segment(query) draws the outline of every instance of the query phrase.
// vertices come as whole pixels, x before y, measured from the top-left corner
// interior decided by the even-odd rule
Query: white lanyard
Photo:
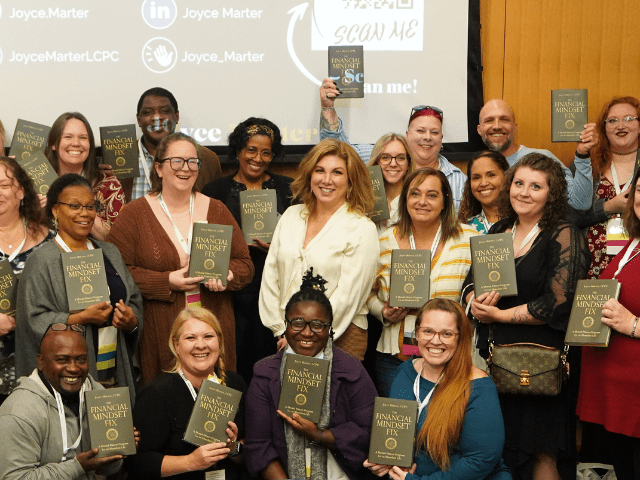
[[[157,197],[161,207],[168,217],[171,222],[173,226],[175,235],[186,254],[190,256],[192,238],[193,226],[194,199],[194,195],[191,195],[190,200],[190,224],[188,236],[186,242],[185,241],[177,226],[173,220],[167,206],[162,197],[162,193],[158,193]]]
[[[490,228],[491,228],[492,224],[489,223],[485,214],[484,210],[481,210],[480,215],[479,213],[479,218],[485,228],[487,233],[488,233]]]
[[[637,237],[633,239],[623,257],[620,261],[619,265],[613,277],[615,279],[625,265],[634,258],[640,253],[640,251],[636,252],[632,257],[631,254],[632,252],[638,244],[640,240],[640,238]]]
[[[8,260],[10,262],[12,262],[20,252],[24,246],[26,242],[27,236],[27,227],[25,222],[24,224],[24,231],[25,235],[24,238],[18,247],[10,254],[9,253]]]
[[[183,370],[179,369],[178,372],[182,378],[190,392],[191,395],[194,401],[196,400],[197,396],[195,389],[192,384],[186,377],[182,371]],[[206,380],[212,381],[216,383],[220,384],[220,380],[219,379],[215,373],[214,373],[209,375],[209,376]]]
[[[612,178],[613,181],[616,194],[620,194],[621,192],[621,186],[620,186],[614,162],[612,160],[611,164],[611,168]]]
[[[420,401],[420,380],[424,366],[425,361],[423,358],[423,367],[416,377],[413,388],[414,395],[418,403],[418,414],[417,418],[420,418],[421,413],[428,404],[437,386],[443,377],[444,373],[442,373],[437,381],[427,395],[424,400]]]
[[[65,241],[60,237],[59,232],[54,239],[62,249],[66,252],[70,252],[72,251]],[[87,239],[86,243],[88,251],[89,250],[93,250],[94,248],[93,244]]]
[[[82,421],[83,417],[85,385],[83,384],[79,394],[80,395],[79,416],[79,434],[74,444],[69,447],[67,439],[67,430],[64,406],[60,393],[54,388],[52,388],[57,405],[60,422],[62,437],[62,441],[63,455],[61,461],[66,461],[66,455],[68,451],[72,449],[75,450],[80,443],[82,435]]]
[[[143,147],[142,143],[142,139],[143,137],[142,136],[139,140],[139,154],[140,162],[142,165],[146,181],[151,189],[150,174],[150,170],[149,166],[147,162],[146,156],[144,152],[147,150]]]
[[[518,248],[516,249],[514,243],[514,257],[517,257],[518,254],[529,242],[533,238],[537,235],[540,230],[539,226],[536,222],[536,224],[531,230],[525,237]],[[516,226],[515,222],[512,228],[512,237],[515,243]]]
[[[440,241],[441,235],[441,223],[440,223],[432,244],[430,249],[432,258],[434,257]],[[413,231],[411,231],[409,236],[410,248],[415,251],[416,248],[415,241]]]

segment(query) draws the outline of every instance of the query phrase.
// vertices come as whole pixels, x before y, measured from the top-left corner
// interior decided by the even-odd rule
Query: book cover
[[[428,250],[394,249],[392,252],[390,276],[389,306],[394,307],[420,308],[429,300],[431,252]]]
[[[369,216],[370,219],[375,222],[386,220],[390,218],[389,206],[387,200],[384,184],[384,180],[381,168],[379,165],[367,166],[371,179],[375,197],[375,204],[373,210]]]
[[[223,285],[227,285],[227,277],[229,269],[233,228],[231,225],[221,225],[196,222],[193,227],[191,250],[188,277],[204,277],[203,283],[212,278],[221,280]]]
[[[17,277],[14,273],[10,263],[8,259],[4,259],[0,261],[0,313],[2,313],[15,318],[17,297]]]
[[[80,312],[89,306],[100,302],[109,301],[109,293],[102,249],[67,252],[61,252],[69,309],[70,313]]]
[[[616,279],[602,280],[583,279],[578,281],[565,337],[565,343],[569,345],[604,347],[608,346],[612,329],[601,322],[602,306],[609,298],[618,298],[620,290],[620,284]]]
[[[16,157],[17,161],[28,159],[35,152],[40,151],[44,152],[48,139],[50,127],[45,125],[40,124],[21,119],[18,119],[16,125],[9,154]]]
[[[517,287],[513,241],[511,233],[501,233],[475,236],[470,239],[475,296],[477,297],[485,292],[495,291],[504,297],[517,295]]]
[[[85,391],[85,395],[89,429],[92,449],[99,448],[98,458],[116,455],[136,455],[136,450],[130,396],[128,387],[115,388]]]
[[[588,121],[588,95],[586,89],[551,90],[551,136],[552,142],[580,142],[580,135]]]
[[[54,169],[42,151],[37,151],[24,158],[16,157],[16,160],[25,171],[29,177],[33,180],[36,193],[46,195],[51,185],[58,177]]]
[[[368,460],[371,462],[386,465],[393,465],[403,467],[411,467],[413,463],[413,457],[414,441],[416,436],[417,404],[415,400],[403,400],[380,397],[376,397],[375,400]]]
[[[337,98],[364,98],[363,46],[328,46],[328,60],[329,70],[328,77],[335,81],[336,85],[340,90],[342,94]]]
[[[234,421],[242,393],[225,385],[221,385],[211,380],[204,380],[201,385],[184,436],[184,441],[199,446],[211,443],[228,441],[226,431],[229,421]]]
[[[287,354],[284,359],[286,363],[282,382],[278,408],[290,417],[294,412],[314,423],[319,423],[329,365],[328,360],[293,354]]]
[[[253,238],[258,239],[270,244],[278,220],[276,191],[273,189],[262,189],[260,190],[246,190],[240,192],[240,202],[241,226],[245,240],[249,244],[253,244]]]
[[[113,174],[118,178],[136,178],[140,176],[139,167],[139,155],[135,124],[100,127],[101,145],[103,163],[111,165]]]

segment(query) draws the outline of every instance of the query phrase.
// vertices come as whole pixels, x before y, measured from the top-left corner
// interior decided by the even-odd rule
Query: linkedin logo
[[[147,25],[155,29],[163,29],[172,25],[177,16],[177,7],[174,0],[144,0],[141,11],[143,19]]]

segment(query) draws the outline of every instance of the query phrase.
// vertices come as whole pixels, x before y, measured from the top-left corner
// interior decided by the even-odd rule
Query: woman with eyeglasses
[[[440,171],[429,168],[423,168],[415,171],[405,179],[399,202],[399,222],[379,235],[378,274],[367,303],[370,312],[382,322],[383,326],[376,354],[376,384],[381,396],[388,396],[391,383],[398,367],[416,351],[411,342],[416,319],[416,311],[401,307],[389,307],[389,296],[392,250],[397,249],[431,250],[430,277],[430,298],[441,297],[459,301],[462,284],[471,266],[470,237],[477,234],[473,228],[456,220],[451,190],[444,174]]]
[[[236,361],[234,315],[230,291],[242,288],[250,282],[254,271],[246,244],[238,225],[229,211],[222,203],[194,191],[200,164],[197,154],[197,145],[192,138],[180,132],[166,136],[159,144],[151,174],[152,188],[148,194],[127,204],[122,210],[108,237],[119,249],[144,298],[145,329],[141,339],[140,358],[142,370],[142,383],[146,384],[172,367],[173,357],[167,345],[172,320],[187,306],[201,306],[212,311],[220,322],[224,337],[227,368],[235,371]],[[230,263],[226,287],[220,280],[210,279],[203,284],[204,277],[188,277],[188,272],[192,233],[192,227],[195,221],[233,226]]]
[[[66,112],[59,116],[54,123],[49,133],[45,154],[59,176],[69,173],[79,174],[88,179],[97,200],[101,203],[90,235],[99,240],[104,240],[124,203],[125,205],[125,195],[119,180],[111,172],[99,170],[95,154],[96,149],[93,132],[89,123],[85,116],[77,112]]]
[[[379,165],[382,172],[386,197],[389,207],[390,219],[377,222],[378,231],[381,232],[391,225],[396,223],[399,219],[399,203],[400,195],[405,178],[415,170],[415,164],[410,154],[410,149],[405,136],[393,133],[388,133],[380,138],[373,147],[368,165],[370,166]]]
[[[54,182],[47,193],[46,214],[57,234],[53,241],[48,242],[32,254],[27,261],[18,284],[18,301],[16,331],[16,372],[18,376],[27,375],[35,369],[40,339],[51,324],[56,323],[84,325],[88,345],[89,371],[96,381],[107,387],[129,387],[132,402],[135,398],[136,376],[133,369],[133,361],[142,327],[142,297],[117,248],[110,244],[90,238],[99,203],[95,198],[89,180],[78,174],[65,174]],[[93,250],[101,248],[109,292],[109,301],[93,304],[79,312],[70,313],[62,261],[62,253]]]
[[[418,412],[415,463],[411,468],[374,464],[368,461],[363,464],[379,477],[388,473],[392,480],[419,480],[436,479],[477,480],[481,479],[510,480],[510,475],[501,458],[505,435],[502,415],[495,385],[485,372],[473,366],[470,352],[473,335],[471,327],[465,314],[458,302],[442,298],[436,298],[428,301],[418,312],[414,333],[419,353],[418,359],[409,359],[399,367],[391,388],[390,398],[418,401]]]
[[[251,473],[266,480],[311,478],[317,480],[367,479],[369,474],[362,464],[368,453],[374,401],[376,394],[375,387],[361,363],[335,346],[332,339],[333,310],[331,303],[324,293],[326,281],[309,270],[305,272],[300,290],[291,297],[285,306],[285,315],[287,346],[276,354],[257,363],[247,395],[245,410],[246,431],[244,453],[247,466]],[[325,359],[331,362],[322,404],[320,420],[317,425],[295,413],[290,417],[278,409],[285,357],[292,354]]]
[[[242,227],[240,208],[240,191],[273,189],[276,194],[276,209],[279,218],[290,205],[292,195],[290,186],[292,178],[267,171],[271,162],[282,155],[282,140],[279,128],[272,122],[263,118],[250,117],[238,125],[229,136],[229,158],[236,158],[238,162],[237,172],[211,182],[203,188],[202,193],[225,204],[237,222]],[[260,319],[258,301],[263,269],[269,245],[258,238],[248,245],[255,272],[252,282],[240,291],[234,292],[233,299],[236,327],[236,346],[244,349],[243,355],[237,358],[237,371],[248,383],[251,379],[254,362],[276,352],[271,331],[263,325]]]

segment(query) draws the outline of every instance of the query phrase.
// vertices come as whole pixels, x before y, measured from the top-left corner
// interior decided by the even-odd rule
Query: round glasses
[[[378,163],[382,165],[386,165],[390,164],[392,160],[396,159],[395,160],[398,165],[406,165],[409,159],[408,155],[404,154],[400,154],[395,156],[393,156],[387,153],[381,153],[378,159]]]
[[[626,126],[631,124],[635,121],[639,120],[639,117],[635,116],[626,116],[620,119],[616,117],[613,117],[605,119],[605,123],[608,128],[615,128],[621,123]]]
[[[307,324],[313,333],[322,333],[326,328],[331,326],[331,323],[326,323],[316,319],[311,321],[306,321],[301,318],[295,318],[291,319],[286,319],[286,322],[289,323],[291,330],[298,332],[302,331],[306,328]]]
[[[259,155],[262,160],[266,162],[270,162],[273,158],[274,155],[272,151],[266,150],[259,151],[256,147],[251,146],[244,148],[245,156],[251,159],[255,158]]]
[[[188,169],[192,171],[197,171],[200,169],[201,161],[199,158],[192,158],[186,159],[179,157],[172,157],[159,160],[159,164],[168,161],[169,161],[171,167],[174,171],[178,171],[182,169],[185,163],[188,165]]]
[[[454,342],[459,333],[455,332],[451,330],[437,331],[429,327],[422,327],[417,329],[417,337],[422,340],[429,341],[433,339],[437,335],[442,343],[449,344]]]

